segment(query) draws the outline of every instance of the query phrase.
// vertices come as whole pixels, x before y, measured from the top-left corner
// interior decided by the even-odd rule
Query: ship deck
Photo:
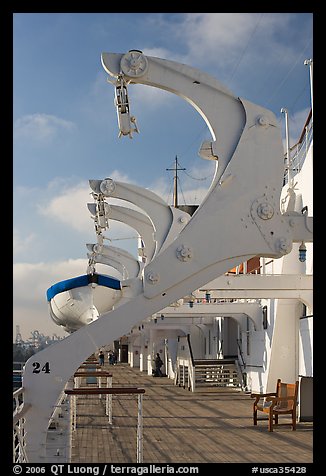
[[[231,388],[197,388],[194,393],[176,385],[167,377],[155,378],[125,364],[119,363],[115,365],[105,365],[104,369],[113,373],[113,387],[117,386],[136,387],[146,389],[143,398],[143,463],[273,463],[313,463],[313,422],[298,422],[296,431],[292,431],[290,426],[280,425],[272,432],[268,432],[267,421],[258,421],[258,426],[253,426],[252,415],[253,400],[249,394]],[[105,413],[105,395],[100,399],[98,395],[83,395],[77,397],[77,426],[72,435],[71,463],[136,463],[137,401],[137,395],[113,395],[112,400],[112,422],[111,426]],[[280,421],[286,423],[291,421],[284,416]]]

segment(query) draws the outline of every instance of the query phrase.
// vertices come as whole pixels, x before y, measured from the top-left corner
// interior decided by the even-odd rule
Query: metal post
[[[247,274],[247,261],[246,261],[244,262],[243,263],[243,274]]]
[[[309,65],[310,75],[310,82],[311,100],[312,118],[313,121],[313,60],[311,59],[307,59],[304,61],[304,65]]]
[[[138,411],[137,432],[137,463],[142,463],[143,461],[143,425],[142,404],[142,399],[143,395],[142,394],[138,394]]]
[[[168,170],[172,170],[175,172],[174,179],[174,185],[173,202],[173,206],[176,208],[178,208],[178,170],[187,170],[184,168],[178,168],[178,160],[176,155],[175,160],[175,167],[172,169],[165,169]]]
[[[102,387],[101,382],[102,379],[100,375],[97,379],[98,381],[98,388],[101,388]],[[99,397],[100,401],[102,399],[102,395],[100,392]]]
[[[65,394],[72,395],[74,399],[78,395],[87,395],[98,394],[102,393],[111,395],[114,394],[120,395],[127,394],[138,394],[138,409],[136,445],[137,447],[136,451],[137,453],[137,463],[143,462],[143,432],[142,409],[142,394],[145,393],[145,389],[122,387],[117,387],[113,389],[111,384],[111,387],[103,388],[102,389],[96,388],[80,388],[66,389]]]
[[[76,429],[77,408],[77,397],[78,396],[74,395],[72,397],[72,411],[73,415],[72,428],[74,432]]]
[[[292,176],[290,168],[291,164],[290,152],[289,137],[288,118],[288,112],[286,108],[282,108],[280,112],[285,114],[285,130],[286,140],[286,144],[287,154],[286,152],[287,157],[288,177],[288,183],[290,186],[290,183]]]
[[[107,400],[108,410],[106,411],[106,415],[108,412],[109,420],[109,424],[112,424],[112,394],[108,394],[110,395],[107,395]],[[112,377],[108,377],[108,387],[111,388],[112,388]]]

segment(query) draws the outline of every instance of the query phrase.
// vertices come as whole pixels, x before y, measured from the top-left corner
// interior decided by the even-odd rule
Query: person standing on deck
[[[102,350],[99,352],[99,364],[102,366],[104,366],[104,354]]]
[[[162,361],[160,356],[159,353],[157,353],[155,359],[155,367],[154,376],[157,377],[163,377],[163,372],[162,374],[161,368],[163,365],[163,361]]]

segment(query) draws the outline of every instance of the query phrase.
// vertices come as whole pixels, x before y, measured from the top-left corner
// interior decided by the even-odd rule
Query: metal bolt
[[[193,251],[192,250],[189,246],[183,245],[182,245],[178,247],[176,251],[177,257],[179,260],[184,261],[184,262],[189,260],[192,259],[193,255]]]
[[[267,117],[262,115],[263,116],[258,116],[257,119],[257,124],[263,127],[267,127],[269,124]]]
[[[149,271],[147,275],[146,274],[146,278],[149,283],[154,285],[154,284],[158,283],[160,278],[159,274],[152,271]]]
[[[282,237],[277,240],[276,245],[277,251],[278,251],[283,254],[286,254],[290,252],[291,250],[291,245],[290,241],[286,238],[284,237]]]
[[[266,220],[271,219],[274,214],[274,209],[272,205],[266,202],[259,204],[257,211],[258,215],[261,219]]]

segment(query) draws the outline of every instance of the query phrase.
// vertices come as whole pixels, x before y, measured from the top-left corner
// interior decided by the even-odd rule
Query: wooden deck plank
[[[299,422],[294,432],[287,426],[278,426],[273,433],[268,432],[267,421],[259,421],[255,428],[252,422],[252,400],[249,395],[236,390],[221,388],[215,389],[202,387],[194,393],[174,385],[173,381],[167,378],[154,378],[124,364],[107,367],[113,375],[113,387],[140,387],[146,389],[143,398],[143,463],[313,463],[313,422]],[[85,395],[77,397],[77,428],[73,435],[71,463],[136,463],[137,395],[113,395],[113,425],[109,425],[108,418],[105,414],[105,396],[101,401],[97,395]]]

